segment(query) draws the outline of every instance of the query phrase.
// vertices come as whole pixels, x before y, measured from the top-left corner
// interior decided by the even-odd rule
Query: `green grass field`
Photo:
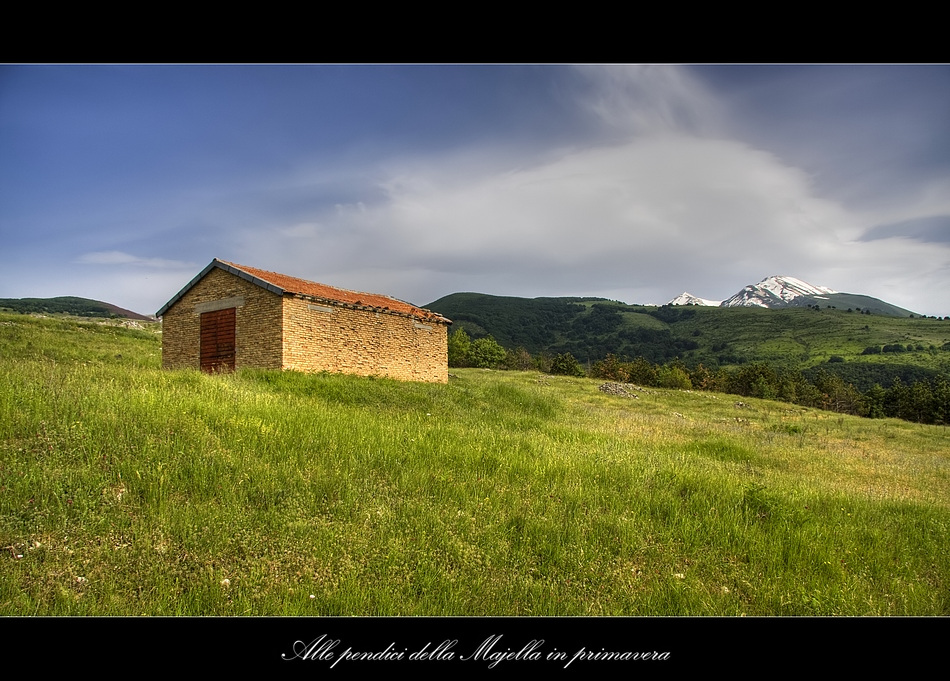
[[[684,308],[695,311],[693,318],[672,325],[679,334],[691,337],[693,332],[699,331],[701,344],[724,343],[748,361],[764,361],[803,368],[826,361],[835,354],[850,361],[897,362],[950,371],[950,353],[939,349],[950,341],[950,321],[925,318],[912,319],[860,314],[837,310],[738,308]],[[862,351],[869,346],[880,346],[893,343],[921,345],[922,350],[892,355],[863,356]]]
[[[773,402],[709,393],[649,389],[630,399],[598,391],[601,381],[516,372],[457,369],[446,386],[344,376],[248,371],[223,376],[161,371],[159,334],[85,322],[0,314],[0,615],[950,615],[950,432],[944,427],[845,416]]]

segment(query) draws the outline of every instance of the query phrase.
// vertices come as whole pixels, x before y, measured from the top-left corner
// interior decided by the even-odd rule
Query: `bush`
[[[573,376],[584,376],[584,372],[577,361],[571,353],[557,354],[551,363],[550,374]]]
[[[658,377],[659,387],[688,390],[692,388],[692,384],[688,375],[682,368],[675,366],[664,366],[658,372]]]

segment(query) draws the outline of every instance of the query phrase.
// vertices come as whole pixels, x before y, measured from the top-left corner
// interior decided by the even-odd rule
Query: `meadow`
[[[0,615],[719,615],[950,615],[950,432],[947,427],[862,418],[725,394],[627,387],[628,396],[600,391],[604,381],[525,372],[454,369],[448,385],[403,383],[385,379],[249,370],[218,376],[160,370],[160,334],[85,321],[0,314]]]

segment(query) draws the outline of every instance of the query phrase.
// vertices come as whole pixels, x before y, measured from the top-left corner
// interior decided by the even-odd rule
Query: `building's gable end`
[[[198,281],[191,283],[173,303],[165,308],[163,316],[163,366],[167,368],[201,368],[202,345],[201,340],[202,321],[224,310],[234,310],[234,355],[225,363],[228,369],[239,369],[243,367],[282,368],[282,342],[283,336],[281,306],[282,296],[222,267],[211,267]]]
[[[174,296],[156,313],[156,317],[161,317],[214,269],[221,269],[231,274],[263,288],[275,294],[282,295],[285,290],[271,283],[254,276],[228,263],[215,259],[197,275]]]

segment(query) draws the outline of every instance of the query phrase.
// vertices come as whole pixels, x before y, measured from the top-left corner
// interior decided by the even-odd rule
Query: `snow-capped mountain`
[[[684,293],[670,301],[667,305],[701,305],[706,306],[783,308],[790,307],[813,307],[837,309],[900,317],[914,316],[915,313],[870,296],[839,292],[823,286],[816,286],[793,277],[781,276],[771,276],[754,285],[747,286],[731,297],[721,302],[700,298],[688,293]]]
[[[672,300],[667,304],[674,305],[689,305],[712,306],[720,306],[722,301],[705,299],[694,296],[687,292],[685,292]]]
[[[780,276],[771,276],[754,285],[747,286],[731,297],[721,302],[721,306],[726,307],[744,306],[751,307],[755,306],[771,308],[776,307],[785,307],[795,299],[804,296],[812,296],[820,299],[825,295],[838,293],[830,288],[819,286],[815,286],[794,277]]]

